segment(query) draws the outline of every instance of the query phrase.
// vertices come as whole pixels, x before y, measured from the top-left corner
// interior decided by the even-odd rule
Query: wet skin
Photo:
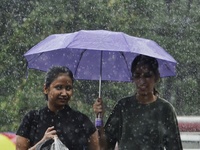
[[[51,84],[49,88],[44,87],[44,93],[48,95],[48,106],[50,110],[55,112],[61,109],[63,109],[64,106],[67,105],[70,99],[73,94],[73,83],[71,78],[66,74],[60,74]]]
[[[153,91],[157,80],[153,72],[149,70],[149,68],[145,65],[142,66],[137,66],[137,67],[133,75],[133,79],[135,83],[137,92],[136,91],[137,95],[137,96],[145,98],[146,96],[147,100],[152,101],[151,98],[155,99],[153,94]],[[143,101],[145,101],[144,99]]]

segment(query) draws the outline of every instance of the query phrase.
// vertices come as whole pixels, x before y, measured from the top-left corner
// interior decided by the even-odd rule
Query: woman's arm
[[[102,128],[98,129],[98,134],[99,140],[100,150],[108,150],[108,145],[105,133],[104,128],[103,126]]]
[[[30,148],[30,143],[28,139],[24,137],[17,135],[16,138],[16,150],[28,150],[29,146]]]
[[[169,109],[168,109],[168,113],[166,113],[167,111],[164,112],[167,114],[169,114],[168,117],[165,118],[168,119],[164,122],[166,122],[166,130],[167,128],[165,140],[166,150],[181,150],[183,149],[182,146],[180,135],[178,124],[177,117],[175,110],[173,106],[172,106],[168,108],[171,108]]]
[[[30,142],[27,138],[17,135],[16,140],[16,150],[35,150],[37,146],[43,142],[44,140],[43,139],[37,143],[37,144],[30,148]]]
[[[55,131],[54,126],[50,127],[46,130],[46,131],[43,138],[36,144],[32,147],[30,147],[30,143],[29,139],[26,138],[21,136],[17,135],[16,142],[16,150],[35,150],[37,146],[47,140],[55,138],[53,137],[56,136],[56,129]]]
[[[90,137],[89,140],[89,150],[100,150],[99,142],[98,133],[96,130]]]

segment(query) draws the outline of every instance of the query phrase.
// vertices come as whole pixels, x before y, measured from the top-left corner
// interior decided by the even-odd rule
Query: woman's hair
[[[143,66],[143,65],[147,66],[150,71],[152,71],[156,78],[157,81],[160,77],[160,74],[158,68],[158,61],[156,60],[157,59],[149,56],[143,55],[139,54],[141,55],[136,56],[131,65],[132,78],[133,76],[133,75],[135,72],[138,65]],[[158,92],[154,87],[154,94],[158,94]]]
[[[67,67],[63,66],[62,66],[54,66],[50,68],[46,74],[45,83],[46,88],[50,87],[50,85],[59,75],[64,73],[68,75],[72,80],[73,83],[74,79],[72,71]],[[46,97],[47,100],[47,95],[45,95]]]
[[[72,80],[72,81],[74,80],[72,71],[68,68],[64,66],[54,66],[50,68],[46,74],[45,82],[45,86],[48,88],[53,81],[62,73],[66,73]]]
[[[159,75],[158,64],[157,60],[155,58],[148,56],[143,55],[139,55],[137,56],[136,56],[132,63],[131,68],[132,75],[135,71],[138,64],[139,65],[146,65],[149,69],[150,70],[154,73],[155,76]]]

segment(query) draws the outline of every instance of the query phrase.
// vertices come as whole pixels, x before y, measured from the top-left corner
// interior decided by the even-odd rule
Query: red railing
[[[180,132],[200,132],[200,116],[178,116],[178,123]]]

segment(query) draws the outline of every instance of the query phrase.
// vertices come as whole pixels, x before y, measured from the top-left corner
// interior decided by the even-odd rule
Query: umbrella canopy
[[[5,150],[15,150],[16,148],[15,144],[10,138],[3,134],[0,134],[0,149]]]
[[[174,76],[176,72],[175,68],[177,63],[176,60],[154,41],[148,39],[140,38],[128,35],[122,32],[116,32],[104,30],[82,30],[73,33],[59,34],[54,34],[49,36],[29,50],[24,55],[28,63],[28,68],[36,69],[46,71],[52,66],[58,65],[65,66],[69,67],[74,74],[75,79],[94,80],[124,81],[131,81],[131,63],[134,58],[139,54],[141,54],[153,57],[157,59],[159,64],[159,69],[161,77]]]

